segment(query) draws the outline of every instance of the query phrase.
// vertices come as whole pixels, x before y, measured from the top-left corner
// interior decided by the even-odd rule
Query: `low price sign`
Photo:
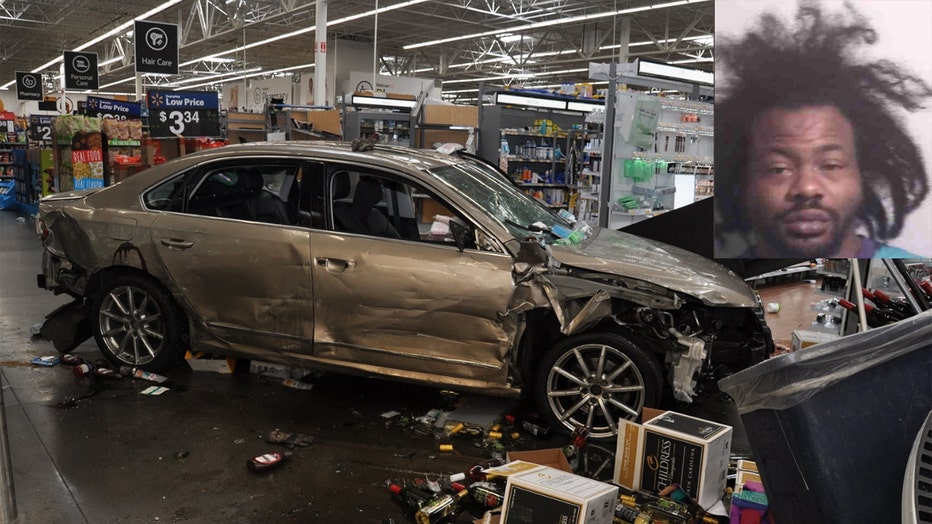
[[[85,112],[87,116],[124,120],[129,119],[136,119],[140,118],[141,104],[91,96],[87,97]]]
[[[149,111],[149,125],[150,135],[155,138],[176,137],[220,137],[219,108],[219,101],[218,94],[214,92],[152,91],[147,91],[147,103]]]
[[[53,116],[49,115],[30,115],[29,120],[28,139],[31,141],[52,141],[52,131],[51,124]]]

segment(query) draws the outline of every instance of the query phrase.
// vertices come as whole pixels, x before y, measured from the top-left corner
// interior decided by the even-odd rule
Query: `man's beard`
[[[854,217],[848,217],[843,220],[837,212],[819,207],[808,207],[802,208],[796,208],[778,215],[775,222],[781,226],[777,228],[771,227],[759,230],[764,241],[782,257],[806,259],[837,256],[849,232],[853,230]],[[815,243],[815,239],[797,238],[793,237],[787,238],[786,232],[781,230],[787,216],[802,209],[817,209],[831,215],[831,233],[829,238]]]

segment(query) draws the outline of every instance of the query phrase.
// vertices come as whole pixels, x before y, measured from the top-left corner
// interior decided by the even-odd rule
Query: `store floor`
[[[183,365],[167,372],[169,390],[158,397],[139,394],[151,384],[140,380],[98,381],[76,377],[68,366],[41,367],[30,364],[34,357],[57,354],[49,342],[31,337],[31,328],[66,299],[35,287],[41,252],[31,219],[10,211],[0,211],[0,373],[18,522],[67,523],[150,522],[310,522],[357,523],[410,522],[389,495],[385,482],[452,474],[490,456],[471,439],[455,440],[453,453],[439,453],[437,440],[398,422],[403,415],[420,416],[439,405],[438,389],[339,375],[320,375],[310,391],[286,388],[277,380],[255,376],[239,377],[203,371],[196,372]],[[246,469],[249,457],[286,448],[265,442],[275,428],[312,435],[314,444],[296,450],[281,467],[258,475]],[[735,426],[733,453],[747,455],[750,449],[733,405],[724,398],[692,405],[672,404],[664,407]],[[612,444],[590,446],[586,471],[605,480],[612,470]],[[516,408],[515,401],[465,396],[464,403],[480,406],[493,415]],[[562,439],[538,440],[527,436],[517,449],[557,447],[567,443]],[[101,356],[91,341],[74,352],[93,361]],[[392,410],[403,413],[389,420],[381,415]],[[471,522],[469,514],[462,514],[455,522]]]

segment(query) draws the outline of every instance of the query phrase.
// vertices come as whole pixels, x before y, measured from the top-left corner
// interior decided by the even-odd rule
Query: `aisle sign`
[[[46,141],[50,142],[52,139],[52,131],[51,124],[53,116],[49,115],[29,115],[28,140],[37,142],[42,141]]]
[[[154,138],[177,137],[220,137],[219,108],[219,98],[217,92],[148,91],[146,96],[148,106],[150,135]]]
[[[99,88],[99,81],[97,53],[87,52],[78,52],[64,51],[64,63],[65,89],[96,90]]]
[[[85,108],[86,115],[103,118],[109,118],[121,120],[140,118],[141,104],[91,96],[88,95]]]
[[[41,73],[16,72],[16,82],[17,100],[31,100],[42,101],[44,98]]]
[[[179,54],[178,37],[178,25],[136,20],[134,28],[135,69],[137,73],[150,73],[172,75],[178,75]]]

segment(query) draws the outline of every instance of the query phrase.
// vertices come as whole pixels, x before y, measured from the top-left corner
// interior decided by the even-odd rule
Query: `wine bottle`
[[[915,310],[908,303],[895,300],[881,290],[874,290],[873,294],[876,304],[881,307],[894,310],[901,314],[903,318],[907,318],[915,314]]]
[[[452,474],[450,477],[450,482],[458,482],[466,479],[477,480],[481,480],[485,478],[485,475],[482,470],[503,465],[503,461],[499,459],[492,459],[476,464],[470,467],[464,472]]]
[[[888,310],[880,309],[865,303],[864,306],[867,323],[869,327],[879,327],[896,322],[901,319],[897,316],[893,314]],[[850,311],[857,313],[857,306],[849,301],[842,299],[838,304]]]
[[[416,511],[423,507],[433,499],[434,495],[425,491],[412,486],[403,487],[393,483],[389,488],[392,493],[398,496],[400,500],[412,510]]]
[[[421,508],[415,514],[415,521],[419,524],[435,524],[446,517],[454,514],[457,510],[462,499],[469,495],[468,489],[464,489],[455,494],[445,494],[432,500]]]

